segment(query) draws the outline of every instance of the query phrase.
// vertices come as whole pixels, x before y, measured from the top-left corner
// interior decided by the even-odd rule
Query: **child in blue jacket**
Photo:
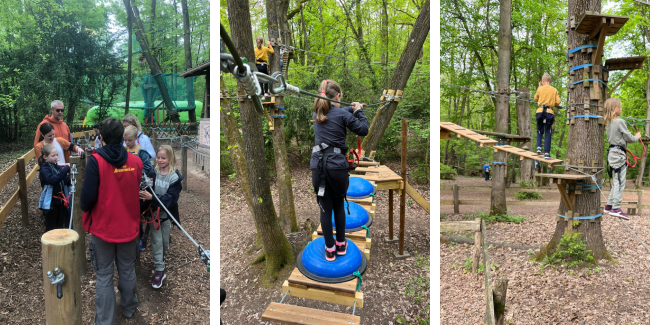
[[[43,190],[39,202],[39,209],[43,210],[45,229],[46,232],[54,229],[69,228],[70,215],[69,204],[69,186],[71,186],[71,181],[68,174],[70,170],[69,163],[64,166],[57,165],[58,153],[55,147],[51,145],[45,145],[41,151],[41,156],[37,158],[40,167],[39,178]]]

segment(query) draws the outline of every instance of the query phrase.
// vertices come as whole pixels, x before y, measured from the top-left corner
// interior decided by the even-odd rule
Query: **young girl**
[[[627,143],[633,143],[640,139],[641,135],[638,131],[634,136],[628,130],[626,123],[623,119],[618,118],[622,111],[620,99],[610,98],[604,103],[604,122],[606,126],[607,136],[609,147],[607,157],[608,163],[610,167],[609,173],[612,180],[612,185],[609,197],[604,212],[614,216],[629,220],[629,218],[620,208],[623,193],[625,186],[627,165],[626,164],[626,151]]]
[[[267,43],[268,47],[263,47],[263,38],[258,36],[256,39],[256,46],[254,52],[255,52],[256,64],[258,71],[269,75],[269,71],[268,64],[269,66],[268,58],[268,54],[274,54],[274,50],[270,42]],[[261,86],[264,97],[268,97],[269,96],[268,92],[269,84],[265,82],[260,82],[260,86]]]
[[[320,210],[320,220],[326,245],[325,249],[326,261],[335,261],[337,255],[345,255],[347,251],[347,242],[345,238],[345,225],[346,217],[344,207],[344,202],[349,183],[348,162],[344,154],[348,152],[348,148],[345,143],[347,129],[360,136],[368,135],[369,124],[359,103],[352,103],[352,107],[339,108],[340,104],[322,99],[316,99],[314,103],[313,124],[316,145],[313,149],[310,164],[312,172],[312,180]],[[341,101],[342,91],[339,85],[331,80],[322,80],[318,90],[320,96]],[[333,235],[332,214],[334,214],[336,228],[336,243]]]
[[[41,156],[37,159],[40,167],[39,178],[43,190],[39,202],[39,209],[43,210],[43,213],[46,232],[54,229],[69,228],[69,223],[70,213],[68,209],[68,194],[71,181],[68,174],[70,170],[69,163],[61,167],[57,162],[59,153],[53,145],[44,145],[40,151]]]
[[[148,152],[136,144],[138,135],[138,131],[136,127],[130,125],[125,127],[124,132],[124,140],[125,146],[128,152],[137,155],[142,161],[143,165],[143,169],[147,176],[148,177],[154,177],[155,173],[151,164],[151,157]]]
[[[180,172],[175,169],[175,157],[172,147],[168,145],[162,145],[158,150],[156,158],[157,165],[155,169],[155,175],[153,179],[153,187],[156,195],[177,221],[179,213],[178,204],[179,195],[182,188],[181,182],[182,178]],[[154,214],[159,216],[159,222],[155,220],[151,220],[154,226],[151,233],[151,240],[152,252],[155,268],[155,273],[152,282],[152,287],[156,289],[160,288],[166,276],[164,272],[165,268],[164,259],[168,250],[171,225],[171,221],[164,210],[160,207],[160,203],[147,191],[140,191],[140,197],[146,200],[150,200]]]
[[[125,127],[132,126],[136,127],[137,131],[138,131],[136,139],[136,144],[140,145],[140,148],[148,152],[151,158],[155,157],[156,153],[149,137],[142,132],[142,128],[140,122],[136,116],[132,114],[128,114],[123,117],[122,122]]]

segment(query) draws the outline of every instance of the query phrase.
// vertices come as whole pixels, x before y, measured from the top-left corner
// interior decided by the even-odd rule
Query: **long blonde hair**
[[[141,132],[142,130],[142,128],[140,122],[136,116],[132,114],[128,114],[123,117],[122,122],[123,123],[125,122],[136,127],[137,131]]]
[[[256,40],[257,48],[260,49],[262,48],[263,40],[264,39],[260,36],[259,36],[255,38],[257,39]]]
[[[613,120],[617,118],[615,111],[615,109],[621,107],[621,102],[619,99],[615,98],[610,98],[605,101],[604,106],[603,119],[604,117],[604,124],[607,125]]]
[[[158,149],[156,153],[156,156],[159,152],[163,151],[167,154],[169,161],[169,171],[174,173],[175,169],[175,162],[176,162],[173,148],[171,146],[167,145],[161,145]],[[155,168],[156,172],[160,173],[160,168],[158,164],[156,164]]]
[[[313,109],[316,114],[316,118],[310,121],[313,123],[314,122],[322,123],[328,120],[327,119],[326,115],[331,107],[331,102],[320,98],[315,98],[314,105]],[[333,99],[338,95],[342,93],[339,84],[334,81],[330,80],[323,80],[320,85],[318,89],[318,95]]]

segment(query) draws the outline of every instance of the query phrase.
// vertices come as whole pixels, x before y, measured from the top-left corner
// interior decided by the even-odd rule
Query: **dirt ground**
[[[153,290],[151,284],[153,266],[150,243],[141,256],[141,271],[137,278],[139,304],[133,318],[129,320],[121,315],[119,304],[119,292],[117,296],[117,324],[209,324],[210,300],[209,274],[204,265],[198,258],[197,249],[178,228],[173,227],[171,234],[172,241],[167,258],[167,277],[161,290]],[[40,193],[40,183],[37,178],[29,188],[29,204],[30,224],[26,228],[21,225],[20,210],[20,203],[16,206],[0,229],[0,324],[45,324],[45,318],[40,238],[45,229],[40,220],[40,211],[37,206]],[[209,177],[191,164],[188,170],[188,190],[181,193],[179,201],[182,225],[192,237],[206,249],[210,249],[209,222]],[[81,278],[83,324],[92,324],[95,313],[95,274],[88,258],[87,263],[87,274]],[[29,150],[29,145],[20,145],[22,150],[18,153],[0,146],[0,170],[5,170],[17,157]],[[4,204],[17,187],[17,176],[0,193],[0,204]],[[117,270],[113,281],[117,286]],[[34,165],[33,160],[28,169]]]
[[[602,222],[602,230],[606,247],[617,263],[601,261],[597,267],[575,270],[562,267],[541,269],[539,264],[529,261],[537,250],[530,251],[491,247],[489,251],[493,277],[508,277],[506,312],[506,324],[648,324],[650,313],[647,307],[650,303],[650,280],[647,276],[650,265],[650,254],[617,218],[606,216]],[[440,254],[440,302],[441,324],[483,324],[485,313],[484,276],[468,273],[462,263],[471,255],[472,246],[461,244],[441,243]],[[515,206],[508,208],[510,215],[527,216],[523,224],[499,223],[488,226],[487,233],[488,241],[540,247],[547,244],[555,230],[555,207]],[[460,199],[486,199],[488,206],[461,206],[461,214],[453,214],[453,206],[441,206],[440,221],[465,220],[473,214],[489,209],[490,192],[473,192],[463,191],[461,186]],[[641,216],[632,216],[627,224],[646,245],[650,243],[650,210],[646,209]],[[456,181],[444,181],[444,185],[486,186],[482,178],[459,177]],[[542,193],[544,201],[560,201],[559,194]],[[441,200],[452,199],[452,191],[441,191]],[[645,187],[644,202],[650,202],[650,191]],[[636,194],[626,195],[623,199],[636,200]],[[468,234],[454,234],[470,237]],[[631,189],[631,181],[626,186]],[[507,200],[515,200],[509,195]]]
[[[368,269],[364,275],[361,290],[364,294],[365,306],[355,312],[364,324],[427,324],[416,319],[428,319],[430,300],[429,288],[430,220],[429,215],[409,198],[406,206],[405,249],[412,257],[402,260],[396,260],[393,254],[398,248],[398,243],[386,243],[383,238],[388,236],[388,191],[380,191],[376,200],[376,217],[370,229],[372,244]],[[223,175],[221,179],[221,216],[220,261],[221,273],[220,286],[228,292],[228,297],[221,307],[221,316],[224,324],[264,324],[260,317],[270,302],[278,302],[282,299],[281,286],[294,268],[295,264],[285,268],[274,283],[264,284],[262,265],[250,265],[259,253],[246,253],[257,237],[252,216],[239,189],[238,183]],[[319,222],[319,210],[311,186],[311,173],[307,165],[294,163],[292,169],[293,186],[298,226],[302,226],[309,217],[317,226]],[[318,309],[351,314],[353,308],[338,305],[288,296],[283,303]],[[311,238],[305,230],[288,235],[289,241],[293,244],[295,256]],[[417,287],[416,291],[421,300],[415,305],[415,296],[406,294],[407,287],[414,288],[417,279],[426,280],[426,287]],[[399,229],[399,201],[396,194],[394,232],[397,236]],[[429,186],[414,186],[425,198],[429,197]],[[278,206],[277,186],[271,183],[276,211]],[[389,168],[397,169],[400,165],[388,163]]]

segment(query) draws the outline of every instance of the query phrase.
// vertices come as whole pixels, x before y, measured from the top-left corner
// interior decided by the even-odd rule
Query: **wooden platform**
[[[646,58],[645,56],[637,56],[635,57],[627,57],[621,58],[607,59],[604,65],[605,68],[610,71],[627,70],[641,69]]]
[[[366,238],[366,231],[367,230],[363,229],[362,230],[354,232],[346,233],[345,237],[356,243],[363,243],[365,244],[367,249],[371,249],[371,238]],[[312,240],[314,240],[318,238],[319,237],[323,236],[322,230],[322,226],[320,224],[317,230],[313,232],[312,236]],[[334,229],[332,234],[336,235],[336,231]]]
[[[625,24],[629,19],[629,17],[608,15],[590,11],[586,11],[584,15],[579,20],[575,28],[575,32],[582,34],[589,34],[591,39],[595,38],[604,23],[604,20],[610,21],[613,20],[613,24],[609,25],[606,31],[606,36],[611,36],[616,34]]]
[[[556,174],[542,173],[533,175],[536,177],[546,177],[550,178],[551,182],[556,184],[569,183],[576,183],[577,181],[581,181],[590,180],[590,176],[581,174]]]
[[[362,292],[357,292],[358,278],[346,282],[333,284],[329,283],[316,282],[306,277],[300,272],[298,268],[295,268],[287,280],[283,283],[282,290],[282,294],[285,294],[287,290],[290,290],[289,295],[299,297],[349,306],[354,306],[355,301],[358,308],[363,308],[364,297]]]
[[[272,302],[265,311],[262,316],[262,321],[278,322],[276,323],[295,325],[360,325],[360,317],[352,315],[321,310],[310,308]]]
[[[396,189],[400,191],[405,188],[401,176],[397,174],[389,168],[384,165],[378,165],[380,166],[360,167],[356,168],[355,170],[351,172],[351,176],[359,177],[375,183],[377,191],[382,190]]]
[[[450,139],[452,133],[456,133],[459,138],[463,137],[468,138],[479,143],[481,147],[486,145],[489,146],[493,146],[497,144],[497,141],[482,135],[458,125],[450,122],[441,122],[440,125],[441,139]]]
[[[507,152],[512,154],[519,155],[521,160],[527,159],[531,159],[546,163],[547,163],[551,166],[561,164],[563,160],[553,159],[545,159],[543,155],[538,154],[534,152],[511,146],[507,145],[501,145],[499,146],[494,146],[495,152],[500,150],[501,151]]]

